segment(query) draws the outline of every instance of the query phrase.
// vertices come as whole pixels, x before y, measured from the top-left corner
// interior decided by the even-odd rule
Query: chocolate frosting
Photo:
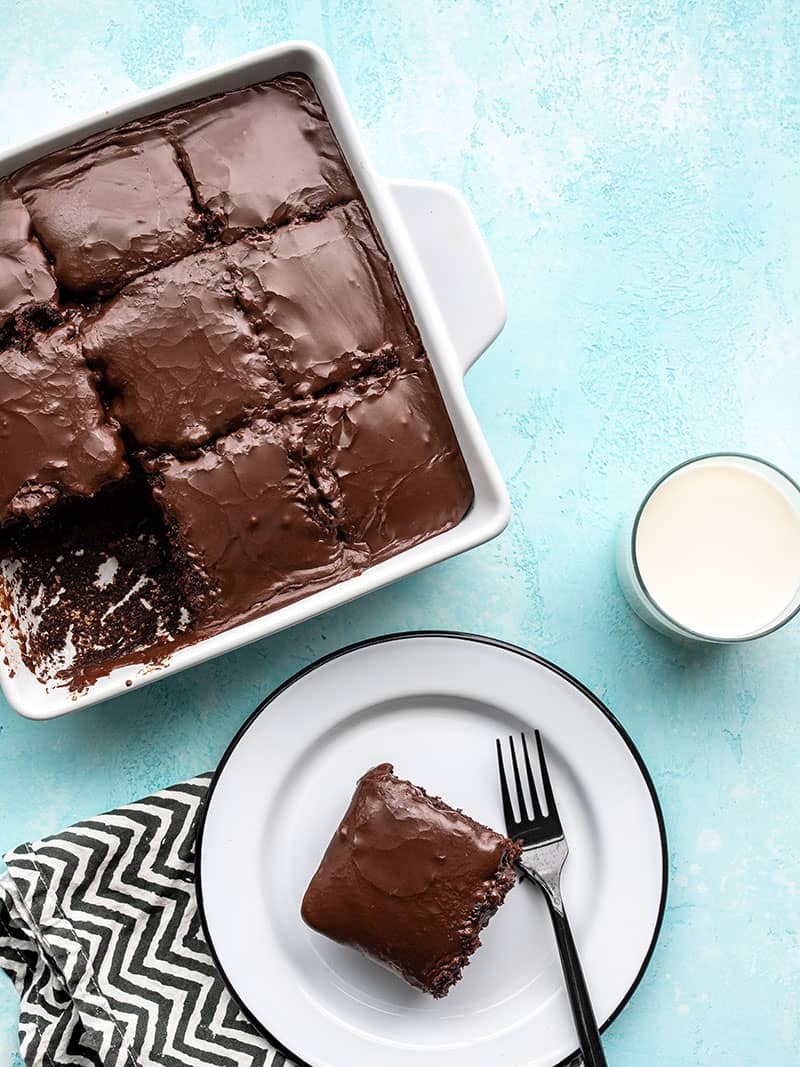
[[[243,420],[245,416],[277,399],[280,391],[277,379],[261,349],[256,335],[238,305],[223,248],[191,256],[136,281],[111,300],[85,331],[85,353],[90,362],[101,368],[112,395],[111,411],[143,447],[181,452],[198,445]]]
[[[356,197],[358,192],[310,80],[301,75],[288,75],[276,80],[229,93],[175,113],[170,122],[171,133],[179,147],[199,203],[223,222],[224,234],[229,240],[247,228],[278,225],[300,215],[314,214],[331,204]]]
[[[204,240],[199,217],[194,209],[190,190],[177,163],[174,147],[158,132],[138,129],[135,136],[113,133],[51,155],[14,174],[14,186],[22,194],[37,233],[53,260],[58,283],[75,293],[89,295],[114,289],[138,274],[158,267],[200,247]]]
[[[152,472],[155,495],[163,510],[178,551],[194,571],[188,584],[203,591],[197,613],[200,624],[222,618],[241,621],[317,587],[329,585],[353,572],[335,529],[301,464],[290,456],[287,435],[281,428],[265,420],[258,420],[222,439],[191,462],[165,456],[147,465]]]
[[[80,345],[71,327],[63,325],[48,335],[35,338],[25,349],[13,347],[0,355],[0,523],[13,516],[32,516],[65,494],[91,496],[104,485],[123,476],[127,470],[122,443],[116,429],[107,421],[90,372],[81,357]]]
[[[300,914],[308,925],[335,941],[354,947],[394,970],[414,986],[441,997],[458,978],[471,953],[480,945],[479,934],[516,880],[511,863],[519,854],[519,846],[408,782],[394,776],[391,764],[380,764],[369,771],[360,779],[349,807],[304,895]]]
[[[429,366],[421,366],[414,372],[345,389],[329,398],[325,416],[328,434],[316,448],[315,457],[321,481],[332,475],[335,486],[332,503],[338,521],[353,542],[366,542],[373,560],[380,560],[458,523],[467,511],[473,498],[471,481]]]
[[[387,262],[359,205],[352,204],[332,209],[323,219],[278,230],[272,235],[240,242],[231,248],[231,258],[238,268],[241,303],[254,323],[282,380],[302,395],[348,380],[379,362],[411,362],[421,350],[421,341]]]
[[[29,304],[50,302],[56,294],[56,282],[39,243],[32,234],[30,216],[21,199],[15,196],[7,183],[0,182],[0,328],[6,323],[13,313]]]

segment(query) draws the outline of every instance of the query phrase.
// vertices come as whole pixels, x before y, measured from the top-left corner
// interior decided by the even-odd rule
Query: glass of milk
[[[644,621],[663,633],[696,641],[726,643],[751,640],[776,630],[800,610],[800,486],[775,466],[752,456],[734,453],[720,453],[691,459],[668,472],[651,488],[635,515],[623,526],[618,543],[617,568],[620,584],[631,606]]]

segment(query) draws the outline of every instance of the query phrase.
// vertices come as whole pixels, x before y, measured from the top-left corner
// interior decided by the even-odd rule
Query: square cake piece
[[[30,304],[50,303],[56,295],[56,283],[50,267],[38,241],[32,233],[30,216],[21,199],[12,193],[9,183],[0,181],[0,328],[6,323],[13,313]]]
[[[156,498],[161,507],[187,584],[187,594],[200,623],[222,617],[238,622],[348,576],[351,570],[335,528],[301,462],[292,456],[285,429],[265,420],[254,420],[245,428],[219,440],[193,460],[183,462],[167,454],[148,464]]]
[[[466,513],[474,496],[470,477],[430,369],[421,365],[416,372],[396,375],[388,380],[368,380],[329,397],[322,435],[308,443],[313,451],[320,481],[328,486],[336,519],[351,541],[368,545],[373,563],[456,525]]]
[[[225,238],[230,240],[247,228],[273,226],[299,216],[312,215],[332,204],[359,196],[357,190],[312,83],[303,75],[287,75],[266,83],[235,91],[188,107],[174,117],[169,128],[180,149],[200,204],[220,220]]]
[[[112,411],[142,447],[184,452],[227,430],[253,412],[272,403],[281,390],[247,318],[238,305],[224,248],[193,255],[133,282],[109,302],[85,331],[85,353],[90,362],[102,371],[112,394]]]
[[[396,282],[391,265],[379,245],[360,205],[352,204],[332,209],[323,219],[283,228],[265,237],[239,242],[231,248],[231,257],[238,267],[241,303],[252,320],[282,379],[300,396],[352,378],[368,368],[391,363],[409,365],[421,353],[421,341]]]
[[[26,346],[13,346],[0,354],[0,522],[19,516],[33,517],[63,496],[91,496],[107,483],[122,477],[127,471],[122,442],[115,427],[108,423],[91,374],[81,355],[81,348],[71,326],[61,326],[49,334],[35,334]]]
[[[16,173],[13,180],[30,213],[36,233],[52,257],[58,283],[75,294],[90,295],[114,290],[136,275],[161,266],[202,246],[202,228],[192,201],[190,189],[178,165],[174,148],[158,131],[137,126],[130,130],[114,131],[49,156]]]
[[[303,897],[301,915],[310,927],[333,940],[355,948],[393,970],[412,985],[439,998],[446,995],[481,942],[479,935],[517,880],[513,865],[520,853],[522,845],[478,823],[412,784],[394,776],[391,764],[381,764],[368,771],[359,781],[352,801]]]

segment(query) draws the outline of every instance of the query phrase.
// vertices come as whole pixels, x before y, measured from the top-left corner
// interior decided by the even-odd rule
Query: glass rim
[[[720,451],[699,454],[675,465],[656,480],[647,491],[636,512],[631,529],[630,556],[635,576],[645,598],[652,609],[678,631],[692,639],[718,644],[738,644],[754,640],[772,634],[792,620],[800,611],[800,596],[796,606],[777,622],[767,627],[739,637],[720,637],[694,630],[680,622],[663,609],[650,592],[639,568],[636,545],[639,523],[646,507],[656,491],[671,477],[686,467],[708,460],[717,459],[739,459],[768,468],[784,479],[795,492],[800,502],[800,485],[784,470],[771,462],[753,454],[735,451]]]

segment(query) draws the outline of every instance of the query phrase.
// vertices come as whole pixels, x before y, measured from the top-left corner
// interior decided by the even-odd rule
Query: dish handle
[[[466,200],[456,188],[440,182],[407,180],[389,180],[388,187],[403,218],[419,257],[426,278],[434,293],[465,374],[501,332],[506,321],[506,306],[500,282],[485,243]]]

